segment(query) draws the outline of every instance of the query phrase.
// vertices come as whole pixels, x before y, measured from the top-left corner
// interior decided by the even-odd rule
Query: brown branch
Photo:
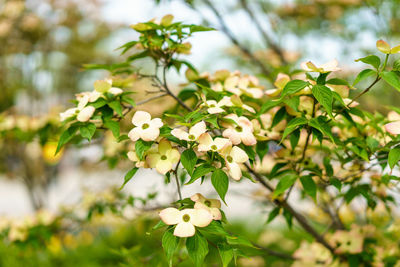
[[[252,11],[248,5],[246,0],[240,0],[241,4],[243,8],[251,19],[252,19],[255,25],[261,34],[264,39],[266,43],[279,57],[282,63],[286,66],[287,62],[281,49],[272,39],[268,34],[263,28],[261,25],[261,23],[257,18],[257,17]]]
[[[204,0],[205,4],[209,7],[217,18],[219,22],[221,29],[234,45],[236,45],[242,52],[244,54],[252,60],[255,64],[259,66],[263,73],[267,76],[271,76],[271,71],[268,69],[266,67],[260,60],[255,57],[251,51],[242,45],[240,43],[237,38],[236,38],[228,27],[224,20],[222,16],[212,3],[208,0]]]
[[[312,235],[317,241],[323,245],[333,254],[334,254],[334,248],[326,241],[322,235],[321,235],[309,224],[304,216],[293,209],[293,208],[289,203],[284,200],[280,200],[276,199],[272,201],[277,205],[285,209],[295,218],[305,231]],[[271,192],[275,191],[274,190],[273,187],[266,182],[263,177],[256,172],[247,164],[245,164],[245,165],[247,169],[256,179],[258,181],[266,188]]]

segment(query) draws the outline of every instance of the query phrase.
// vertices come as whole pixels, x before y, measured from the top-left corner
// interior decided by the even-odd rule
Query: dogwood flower
[[[79,101],[77,108],[71,108],[62,113],[60,113],[60,120],[63,121],[72,117],[76,115],[76,119],[81,122],[87,122],[93,115],[96,109],[92,106],[86,106],[89,101],[89,97],[85,96],[87,97],[82,97]]]
[[[172,147],[170,142],[165,139],[163,139],[159,142],[158,147],[158,152],[148,154],[146,158],[146,161],[150,168],[156,168],[157,171],[162,174],[165,174],[171,170],[172,170],[173,166],[174,165],[178,163],[180,159],[180,155],[179,151],[175,148]]]
[[[208,107],[207,112],[210,114],[216,114],[221,113],[226,111],[222,108],[222,107],[226,106],[224,102],[222,100],[218,102],[215,100],[208,100],[202,105]]]
[[[148,167],[146,161],[141,161],[137,155],[135,150],[131,151],[130,151],[127,153],[128,159],[132,161],[135,165],[135,167],[140,168],[144,168]]]
[[[205,227],[209,225],[213,219],[213,215],[205,209],[189,209],[179,210],[175,208],[166,208],[159,213],[160,218],[165,224],[170,225],[176,225],[173,235],[180,237],[189,237],[195,235],[195,227]]]
[[[205,133],[207,129],[206,130],[206,125],[204,121],[202,121],[197,123],[190,128],[188,132],[178,128],[172,130],[171,133],[174,136],[181,140],[190,141],[197,141],[201,134]]]
[[[247,77],[240,77],[235,75],[230,77],[225,80],[224,85],[225,90],[239,96],[243,94],[245,94],[251,97],[256,98],[261,98],[264,94],[262,89],[254,85],[258,82],[252,77],[253,78]]]
[[[397,135],[400,134],[400,115],[397,113],[393,111],[392,111],[388,113],[388,119],[393,122],[384,125],[386,131],[393,135]]]
[[[236,146],[232,147],[233,146],[228,146],[230,147],[225,148],[223,152],[222,153],[224,156],[229,174],[233,179],[238,180],[242,177],[242,173],[241,171],[240,164],[244,163],[245,162],[249,159],[248,156],[245,151],[240,148]]]
[[[123,90],[119,88],[115,87],[112,87],[112,80],[110,79],[107,79],[103,80],[99,80],[95,81],[94,86],[95,91],[99,92],[100,93],[108,93],[112,94],[116,96],[122,94],[123,92]]]
[[[145,141],[153,141],[157,139],[160,133],[159,128],[163,126],[163,124],[160,118],[151,119],[151,115],[147,112],[143,111],[137,111],[132,118],[132,122],[135,127],[128,134],[129,138],[133,141],[137,141],[139,138]]]
[[[197,148],[200,152],[210,151],[217,152],[221,151],[226,146],[231,144],[230,140],[226,138],[224,138],[218,137],[213,140],[209,133],[205,133],[200,136],[199,140],[199,144]]]
[[[379,40],[376,42],[376,46],[378,50],[385,54],[395,54],[400,52],[400,45],[398,45],[394,47],[390,47],[390,45],[386,42],[383,40]]]
[[[301,68],[306,71],[309,72],[313,72],[326,73],[334,71],[338,71],[341,70],[341,69],[337,67],[338,63],[339,62],[335,59],[333,60],[321,65],[318,67],[313,63],[310,61],[301,63]]]
[[[242,142],[246,145],[250,146],[255,145],[257,141],[253,134],[253,126],[252,124],[246,117],[242,116],[239,117],[235,114],[230,114],[226,116],[225,117],[225,118],[233,120],[236,124],[229,124],[227,125],[227,129],[225,129],[223,133],[223,137],[229,138],[232,143],[232,144],[237,145],[241,143]]]
[[[214,220],[221,220],[222,217],[220,209],[221,207],[221,202],[217,199],[208,199],[199,193],[197,193],[191,197],[191,200],[195,202],[194,208],[197,209],[204,209],[208,211],[212,214]]]

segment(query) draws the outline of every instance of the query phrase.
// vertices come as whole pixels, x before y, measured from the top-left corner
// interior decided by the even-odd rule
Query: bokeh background
[[[162,177],[150,170],[140,170],[135,177],[122,191],[118,190],[130,163],[116,160],[119,145],[107,137],[78,147],[68,147],[58,157],[53,156],[56,140],[42,140],[40,134],[31,133],[46,124],[46,131],[57,131],[57,114],[72,104],[68,102],[78,92],[91,90],[95,80],[106,77],[108,72],[96,70],[83,70],[84,63],[109,64],[121,61],[124,57],[117,48],[126,42],[138,37],[129,25],[172,13],[177,21],[212,26],[218,31],[197,34],[191,39],[192,51],[186,58],[202,72],[223,69],[238,70],[256,75],[266,88],[273,88],[273,82],[278,73],[295,69],[302,61],[309,60],[319,64],[336,58],[340,63],[343,78],[354,77],[365,65],[354,60],[375,51],[375,40],[383,39],[394,45],[400,42],[400,0],[312,0],[308,1],[282,0],[158,0],[0,0],[0,132],[5,130],[11,119],[20,129],[16,134],[0,134],[0,216],[5,220],[26,220],[39,212],[44,212],[49,216],[78,213],[90,210],[99,225],[112,226],[112,230],[81,231],[85,226],[79,225],[75,235],[51,239],[43,243],[58,256],[46,256],[42,262],[34,251],[27,258],[34,259],[29,266],[54,266],[55,259],[67,266],[79,261],[81,266],[99,266],[95,264],[125,264],[129,266],[141,266],[138,262],[129,262],[136,250],[148,249],[142,255],[151,255],[152,247],[159,249],[157,233],[146,235],[156,220],[151,210],[175,200],[176,192],[173,185],[166,186]],[[285,222],[265,226],[268,206],[258,206],[252,201],[262,193],[256,184],[245,182],[231,186],[227,199],[230,204],[225,210],[227,215],[236,222],[232,227],[244,230],[244,225],[251,225],[254,230],[247,235],[260,237],[266,246],[280,241],[282,236],[267,230]],[[360,103],[370,110],[385,113],[400,101],[400,94],[380,83]],[[113,217],[97,215],[120,207],[124,199],[135,200],[139,208],[125,209],[125,216],[136,222],[125,224]],[[152,84],[134,80],[131,89],[139,101],[148,97],[145,92]],[[8,249],[1,247],[0,252],[8,253],[10,262],[0,261],[0,266],[12,266],[23,263],[23,259],[16,260],[20,248]],[[142,108],[158,116],[173,101],[162,101]],[[170,72],[170,83],[178,90],[185,81],[184,75]],[[188,196],[200,190],[198,183],[183,188],[183,195]],[[240,264],[246,266],[265,266],[265,261],[261,258]],[[64,246],[76,249],[73,254],[59,254]],[[216,195],[207,184],[201,191],[211,196]],[[137,66],[145,70],[151,66],[144,60]],[[377,100],[389,108],[375,110]],[[295,249],[297,244],[285,244],[288,251]],[[38,235],[45,236],[52,233],[42,233],[39,228]],[[368,80],[356,86],[360,90]],[[139,216],[140,212],[149,213],[144,217]],[[301,208],[307,209],[306,202]],[[356,89],[350,93],[356,95]]]

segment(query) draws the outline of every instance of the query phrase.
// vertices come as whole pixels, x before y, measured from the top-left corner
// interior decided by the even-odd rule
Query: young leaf
[[[209,251],[208,246],[208,242],[201,234],[197,233],[193,236],[187,238],[186,242],[186,246],[189,256],[193,261],[194,262],[196,267],[200,267],[203,263],[205,258]]]
[[[153,143],[154,142],[148,142],[144,141],[141,139],[140,139],[136,141],[135,146],[135,150],[137,155],[140,160],[143,160],[143,156],[146,151],[150,149]]]
[[[397,147],[390,150],[388,156],[388,162],[391,169],[393,169],[396,164],[397,164],[400,159],[400,148]]]
[[[185,185],[191,184],[199,178],[207,174],[215,169],[216,168],[208,164],[202,164],[196,168],[191,176],[191,178]]]
[[[227,244],[221,243],[219,244],[218,245],[218,250],[222,261],[222,265],[223,267],[227,267],[232,260],[234,255],[233,248]]]
[[[279,182],[274,192],[273,191],[273,196],[276,197],[282,194],[283,193],[294,184],[297,178],[297,177],[295,174],[291,173],[289,174],[287,174],[280,178]]]
[[[164,234],[162,238],[162,246],[164,250],[167,257],[169,266],[171,267],[173,266],[172,263],[173,255],[176,250],[178,247],[179,242],[179,238],[178,237],[173,235],[173,229],[168,229]]]
[[[269,145],[268,141],[258,141],[256,145],[256,152],[260,159],[261,160],[263,159],[266,154],[267,154],[269,149]]]
[[[123,108],[120,102],[115,100],[116,101],[113,101],[109,103],[108,102],[108,106],[112,108],[120,117],[123,117]]]
[[[379,69],[380,63],[380,58],[377,56],[373,55],[369,55],[369,56],[355,60],[356,62],[360,61],[367,64],[372,65],[375,69]]]
[[[325,109],[331,117],[333,117],[332,112],[333,96],[332,92],[329,88],[324,85],[318,85],[318,84],[312,87],[312,92],[314,96],[317,100]]]
[[[280,99],[283,99],[286,95],[293,94],[305,88],[309,83],[302,80],[291,80],[293,81],[289,81],[285,86],[282,91]]]
[[[57,154],[65,144],[69,142],[75,135],[76,131],[78,130],[78,126],[71,126],[62,133],[58,142],[58,145],[55,154]]]
[[[395,72],[391,71],[384,71],[380,73],[381,78],[383,78],[388,84],[392,86],[399,91],[400,91],[400,79],[399,77]]]
[[[308,120],[307,119],[302,117],[298,117],[291,120],[286,127],[282,136],[281,142],[285,139],[287,135],[288,135],[295,130],[298,126],[302,125],[307,124]]]
[[[135,167],[128,171],[129,172],[125,175],[124,180],[124,182],[120,188],[120,190],[123,189],[123,188],[132,178],[136,173],[139,170],[137,169],[139,168]]]
[[[355,85],[359,82],[377,73],[375,72],[377,71],[375,71],[371,69],[366,69],[362,71],[357,75],[357,76],[353,83],[353,85]]]
[[[316,195],[317,189],[316,185],[314,181],[310,175],[307,175],[300,177],[300,180],[304,189],[306,193],[310,196],[316,201]]]
[[[268,224],[269,223],[272,221],[279,215],[280,211],[280,207],[275,207],[269,214],[268,218],[266,223]]]
[[[86,140],[91,141],[91,139],[93,136],[96,130],[96,128],[95,124],[91,123],[88,123],[88,124],[81,127],[80,128],[80,133],[82,137],[88,139]]]
[[[197,157],[195,153],[192,149],[186,149],[181,155],[181,162],[183,166],[187,171],[189,175],[192,175],[194,167],[195,167],[197,161]]]
[[[115,138],[119,138],[120,134],[120,126],[118,122],[116,121],[110,120],[106,120],[104,123],[105,127],[111,130],[112,133]]]
[[[213,173],[211,177],[211,181],[214,187],[221,198],[225,203],[225,196],[227,192],[229,184],[229,179],[225,172],[224,171],[220,169],[216,169]]]

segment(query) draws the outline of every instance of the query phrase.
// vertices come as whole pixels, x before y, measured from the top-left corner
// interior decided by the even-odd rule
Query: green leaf
[[[249,240],[243,237],[237,236],[226,236],[228,244],[233,245],[243,246],[252,248],[256,248]]]
[[[266,112],[276,106],[280,104],[281,102],[280,100],[274,101],[271,100],[264,102],[261,107],[258,113],[258,115],[264,114]]]
[[[153,143],[152,141],[148,142],[144,141],[141,139],[140,139],[136,141],[135,146],[135,150],[137,155],[140,160],[143,160],[143,156],[146,151],[150,149]]]
[[[221,243],[219,244],[218,245],[218,250],[222,261],[222,265],[223,267],[227,267],[232,260],[234,255],[233,248],[227,244]]]
[[[146,57],[151,54],[150,53],[148,50],[145,50],[145,51],[135,54],[129,57],[128,56],[127,62],[131,62],[138,59]]]
[[[280,178],[280,179],[276,188],[273,193],[273,196],[276,197],[282,194],[283,193],[294,184],[297,178],[297,175],[290,173],[291,174],[287,174]]]
[[[261,161],[268,152],[269,148],[269,142],[267,141],[258,141],[256,145],[256,152],[260,159]]]
[[[96,125],[92,123],[88,123],[88,124],[81,127],[80,128],[80,133],[82,137],[88,139],[86,140],[91,141],[91,139],[93,136],[96,130]]]
[[[341,181],[339,179],[335,178],[330,178],[330,183],[334,186],[340,191],[341,191],[342,185]]]
[[[291,80],[293,81],[289,81],[285,86],[282,91],[280,99],[283,99],[286,95],[293,94],[305,88],[309,83],[302,80]]]
[[[206,236],[209,235],[213,235],[224,236],[228,235],[228,233],[222,226],[221,222],[213,220],[209,225],[205,227],[199,228],[199,231]]]
[[[355,60],[356,62],[360,61],[367,64],[372,65],[375,69],[379,69],[380,63],[380,58],[377,56],[373,55],[369,55],[369,56]]]
[[[113,101],[109,103],[108,102],[108,106],[114,110],[120,117],[123,117],[123,108],[120,102],[118,101]]]
[[[269,214],[268,218],[266,223],[268,224],[269,223],[272,221],[279,215],[280,211],[280,207],[275,207]]]
[[[227,192],[229,184],[229,179],[225,172],[224,171],[220,169],[216,169],[213,173],[211,177],[211,181],[214,187],[221,198],[225,203],[225,196]]]
[[[333,117],[332,112],[333,96],[332,92],[329,88],[324,85],[321,85],[317,84],[312,87],[312,92],[314,96],[317,100],[325,109],[331,117]]]
[[[118,122],[116,121],[110,120],[106,120],[104,123],[105,127],[111,130],[112,133],[115,138],[119,138],[120,134],[120,126]]]
[[[191,178],[185,185],[191,184],[192,183],[201,177],[207,174],[215,169],[216,168],[206,163],[197,167],[194,171],[191,177]]]
[[[197,157],[195,153],[192,149],[186,149],[181,155],[181,162],[183,166],[187,171],[189,175],[192,175],[194,167],[195,167],[197,161]]]
[[[400,79],[398,75],[395,72],[391,71],[384,71],[380,73],[380,77],[384,79],[388,84],[392,86],[399,91],[400,91]]]
[[[310,196],[316,201],[316,196],[317,188],[315,183],[311,175],[308,175],[300,177],[300,180],[304,189],[306,193]]]
[[[397,164],[400,159],[400,148],[397,147],[390,150],[388,156],[388,162],[391,169],[393,169],[396,164]]]
[[[329,137],[334,144],[335,142],[335,141],[332,134],[331,129],[328,123],[329,122],[324,121],[323,117],[321,115],[320,117],[311,119],[309,122],[309,125]]]
[[[177,250],[179,243],[179,239],[178,237],[173,235],[173,229],[168,229],[164,234],[162,238],[162,246],[164,250],[167,257],[169,266],[172,267],[172,261],[174,252]]]
[[[377,71],[375,71],[371,69],[366,69],[362,71],[357,75],[357,76],[353,83],[353,85],[355,85],[361,81],[377,73],[375,72]]]
[[[210,31],[214,31],[215,29],[213,28],[200,25],[190,25],[190,27],[189,28],[191,33],[197,32]]]
[[[281,143],[286,137],[286,136],[293,132],[298,126],[303,125],[308,123],[308,121],[307,119],[302,117],[298,117],[291,120],[286,127],[282,136]]]
[[[156,230],[164,227],[168,225],[166,224],[161,220],[152,228],[152,230]]]
[[[193,261],[194,262],[196,267],[202,266],[203,263],[205,258],[209,251],[208,246],[208,242],[201,234],[197,233],[193,236],[187,238],[186,242],[186,246],[189,256]]]
[[[123,188],[132,178],[136,173],[139,170],[137,169],[139,168],[135,167],[128,171],[129,172],[125,175],[124,180],[124,182],[120,188],[120,190],[123,189]]]
[[[78,130],[78,126],[71,126],[62,133],[58,142],[58,145],[55,154],[57,154],[65,144],[69,142],[75,135],[76,131]]]

